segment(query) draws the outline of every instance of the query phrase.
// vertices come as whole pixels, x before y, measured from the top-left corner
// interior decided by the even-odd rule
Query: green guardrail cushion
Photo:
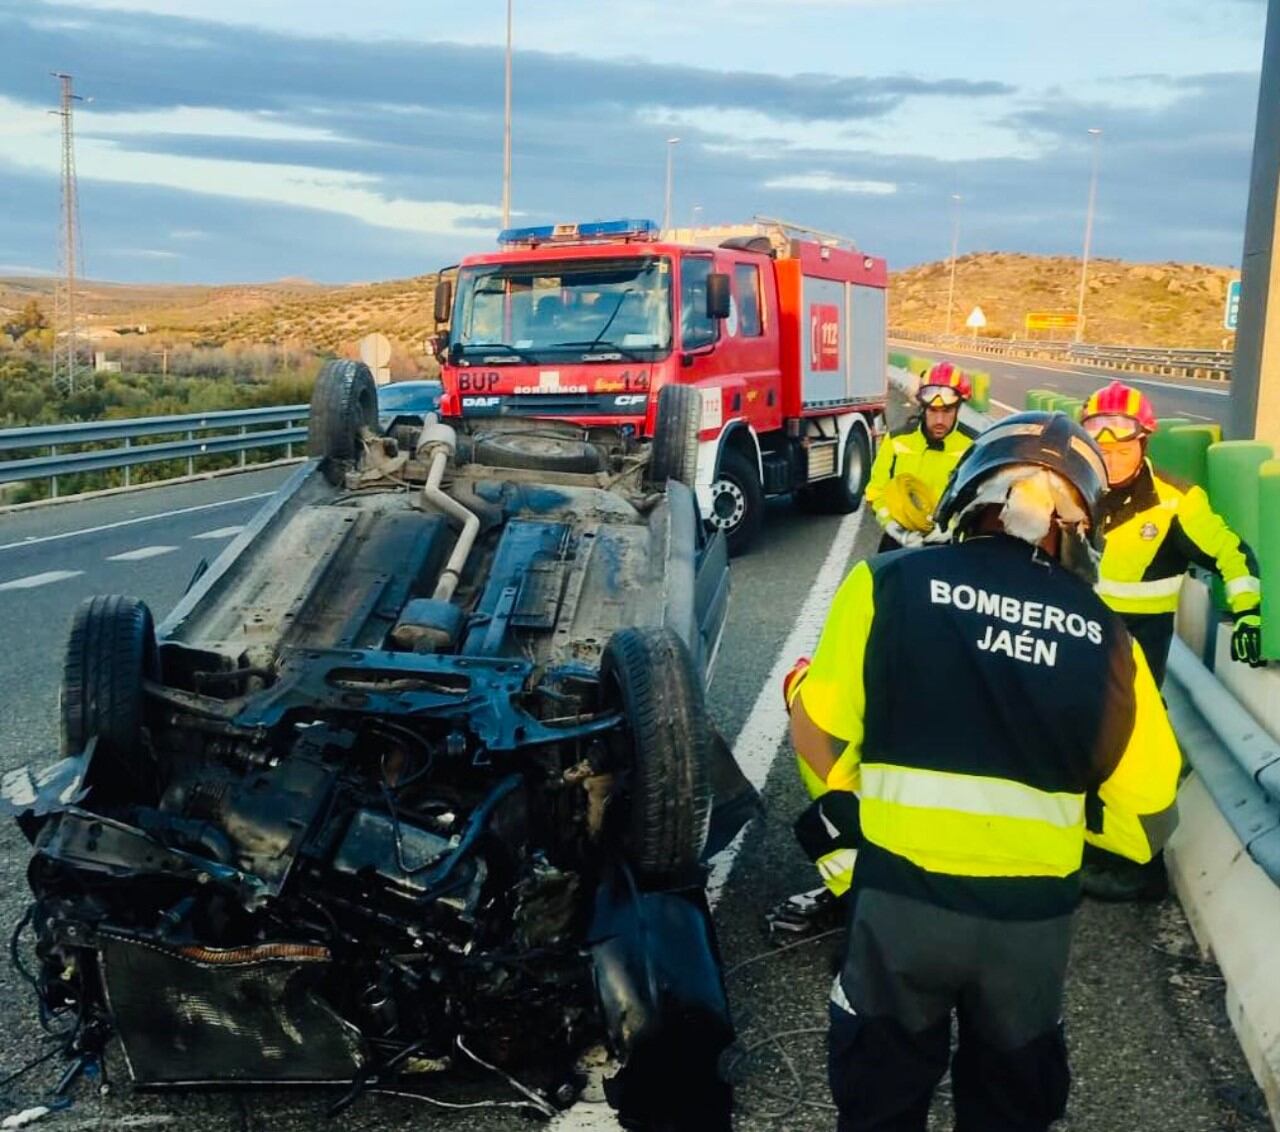
[[[1084,403],[1082,400],[1069,397],[1063,397],[1058,399],[1057,411],[1065,413],[1073,420],[1078,420],[1083,409]]]
[[[904,369],[908,367],[908,355],[896,352],[892,352],[888,354],[888,362],[892,367]]]
[[[1209,447],[1221,441],[1221,427],[1215,424],[1175,426],[1153,436],[1148,445],[1148,452],[1157,470],[1162,474],[1184,484],[1194,484],[1206,489],[1208,482],[1207,455]]]
[[[971,372],[970,377],[972,388],[971,406],[976,412],[987,413],[990,408],[990,389],[991,381],[990,374],[985,372]]]
[[[1046,400],[1058,396],[1053,391],[1045,390],[1029,390],[1026,396],[1026,409],[1033,411],[1041,411],[1045,409],[1046,405]]]
[[[1259,468],[1265,462],[1274,459],[1274,451],[1268,443],[1250,440],[1232,440],[1211,445],[1207,450],[1207,480],[1209,497],[1214,510],[1222,516],[1233,530],[1252,545],[1258,542],[1258,508]]]
[[[1258,538],[1254,548],[1259,557],[1262,588],[1263,656],[1269,660],[1280,661],[1280,460],[1273,459],[1264,462],[1259,466],[1258,487]]]
[[[1259,490],[1261,465],[1274,458],[1274,451],[1268,443],[1250,440],[1220,442],[1209,446],[1206,453],[1207,489],[1212,507],[1241,538],[1256,550],[1259,540]],[[1221,609],[1227,608],[1221,583],[1215,579],[1212,589],[1215,601]]]

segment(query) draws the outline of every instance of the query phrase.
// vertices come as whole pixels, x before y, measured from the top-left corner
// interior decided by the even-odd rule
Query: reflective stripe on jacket
[[[886,437],[878,450],[868,482],[866,497],[882,527],[887,526],[891,517],[882,500],[886,486],[896,475],[909,474],[917,476],[932,488],[936,498],[940,496],[959,459],[973,442],[956,428],[940,442],[932,443],[924,435],[922,422],[917,426]]]
[[[1133,484],[1113,491],[1106,497],[1103,530],[1105,541],[1096,590],[1108,606],[1122,614],[1165,614],[1177,611],[1183,578],[1192,563],[1221,576],[1232,612],[1250,611],[1261,603],[1257,562],[1251,550],[1212,509],[1205,491],[1195,485],[1184,491],[1158,477],[1147,463]]]
[[[1140,862],[1150,859],[1172,829],[1180,754],[1143,655],[1119,621],[1080,580],[1017,539],[986,536],[919,552],[881,556],[855,566],[834,601],[799,699],[812,722],[847,745],[823,784],[808,775],[809,790],[855,790],[860,796],[861,845],[853,882],[912,895],[963,911],[1018,919],[1059,915],[1074,906],[1085,840]]]

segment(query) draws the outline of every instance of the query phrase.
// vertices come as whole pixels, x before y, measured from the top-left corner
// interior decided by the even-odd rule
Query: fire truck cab
[[[732,552],[742,552],[761,530],[765,497],[790,493],[817,510],[851,511],[859,505],[883,418],[886,383],[886,264],[842,241],[772,222],[661,233],[650,220],[628,220],[510,229],[500,233],[500,251],[468,257],[459,266],[444,354],[444,413],[474,422],[512,416],[566,422],[598,437],[603,431],[651,447],[655,470],[690,482],[707,522],[725,532]]]

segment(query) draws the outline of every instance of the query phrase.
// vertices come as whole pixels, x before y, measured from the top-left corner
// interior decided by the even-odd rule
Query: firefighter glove
[[[789,714],[793,702],[803,680],[807,674],[810,663],[809,657],[800,657],[786,674],[783,679],[782,686],[784,704]]]
[[[1231,639],[1231,654],[1234,661],[1246,663],[1253,667],[1263,667],[1266,663],[1261,654],[1261,617],[1255,612],[1247,612],[1237,615]]]
[[[920,532],[907,529],[894,520],[890,520],[885,526],[885,532],[901,546],[906,547],[915,547],[921,545],[924,539]]]

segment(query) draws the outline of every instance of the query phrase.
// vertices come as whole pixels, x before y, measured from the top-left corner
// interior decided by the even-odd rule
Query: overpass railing
[[[123,469],[123,486],[130,486],[134,467],[166,461],[186,461],[187,475],[194,475],[198,458],[238,453],[237,467],[258,463],[249,455],[283,449],[284,458],[293,458],[295,445],[306,443],[308,404],[153,417],[95,421],[0,430],[0,485],[49,480],[51,496],[57,497],[59,477]]]
[[[1219,350],[1099,345],[1050,340],[977,338],[963,335],[949,335],[890,329],[890,338],[895,341],[948,347],[979,355],[1018,357],[1059,361],[1066,364],[1094,366],[1124,372],[1142,372],[1170,376],[1230,380],[1233,352]]]

